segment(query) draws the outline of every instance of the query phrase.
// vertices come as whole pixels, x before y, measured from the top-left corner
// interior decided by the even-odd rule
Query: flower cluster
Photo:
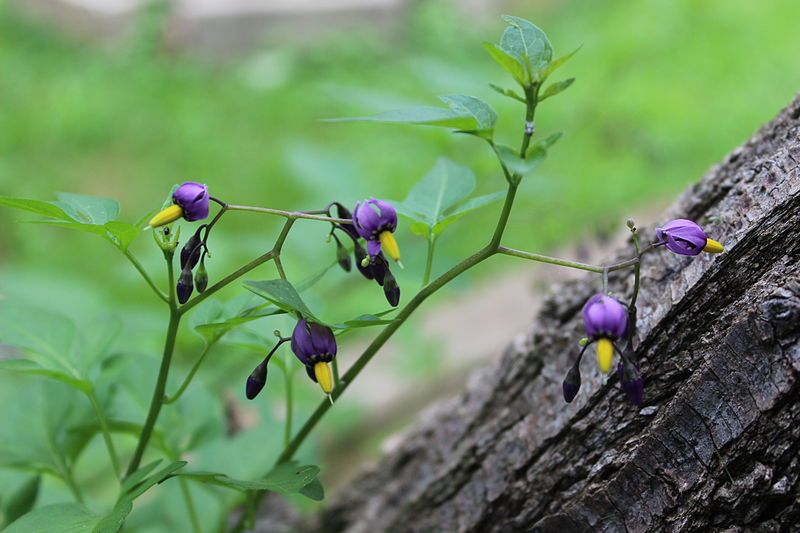
[[[622,389],[629,401],[635,405],[640,405],[644,399],[644,383],[633,348],[633,337],[636,325],[636,307],[634,299],[628,306],[607,294],[597,293],[587,300],[582,309],[582,318],[587,338],[582,342],[583,346],[575,362],[566,375],[562,383],[562,392],[566,402],[572,402],[578,393],[581,385],[580,364],[584,353],[589,346],[595,345],[598,369],[606,375],[612,371],[615,351],[621,358],[617,365],[617,375]],[[708,237],[703,229],[694,222],[684,219],[676,219],[655,230],[656,240],[651,247],[665,246],[667,250],[680,255],[696,256],[703,251],[720,254],[724,249],[722,244]],[[634,234],[636,230],[632,222],[628,224]],[[624,340],[626,345],[620,347],[619,342]]]
[[[348,209],[338,202],[333,203],[339,218],[352,221],[352,224],[333,224],[331,232],[337,246],[337,260],[342,268],[349,273],[352,267],[347,250],[336,235],[334,230],[339,230],[352,240],[356,266],[361,274],[367,279],[374,280],[383,288],[386,299],[393,306],[398,306],[400,298],[400,289],[387,261],[387,256],[401,265],[399,247],[393,233],[397,227],[398,218],[395,208],[388,202],[373,198],[357,203],[352,213]],[[361,243],[362,239],[366,241],[366,250]]]

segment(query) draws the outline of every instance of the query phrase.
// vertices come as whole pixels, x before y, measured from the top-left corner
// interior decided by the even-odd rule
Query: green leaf
[[[516,150],[510,147],[503,145],[496,145],[495,149],[498,156],[501,161],[512,174],[521,177],[527,176],[535,170],[544,160],[547,154],[546,149],[539,145],[534,144],[529,150],[528,156],[524,159],[520,157]]]
[[[445,228],[454,222],[459,218],[464,215],[479,208],[498,201],[505,197],[505,191],[500,191],[472,198],[461,204],[451,211],[433,227],[433,235],[437,236],[441,234]]]
[[[531,22],[518,17],[504,15],[503,19],[510,25],[503,33],[500,40],[500,47],[517,59],[528,74],[528,78],[533,81],[538,81],[542,79],[542,72],[552,60],[552,46],[545,33]]]
[[[0,196],[0,206],[4,206],[26,211],[51,218],[66,221],[71,220],[69,216],[58,206],[53,203],[38,200]]]
[[[206,303],[196,312],[191,316],[191,322],[196,332],[202,336],[206,342],[214,342],[236,327],[258,319],[285,313],[283,309],[273,306],[252,294],[247,293],[232,299],[223,304],[217,300],[211,300]]]
[[[299,493],[314,501],[320,501],[324,500],[325,493],[324,492],[324,488],[318,478],[314,478],[314,480],[300,490]]]
[[[552,146],[562,137],[563,133],[561,132],[556,132],[551,134],[543,139],[535,142],[532,146],[538,146],[546,150]]]
[[[69,217],[78,222],[85,224],[97,225],[101,226],[109,222],[117,219],[119,215],[119,205],[114,199],[78,194],[61,192],[56,194],[59,200],[56,205],[62,209]]]
[[[175,475],[176,472],[184,467],[188,463],[185,461],[175,461],[166,466],[137,484],[130,483],[126,492],[122,494],[119,501],[127,499],[134,500],[140,496],[155,485]]]
[[[369,116],[329,119],[325,122],[367,122],[411,124],[444,127],[467,131],[474,130],[476,126],[475,118],[469,113],[465,111],[460,113],[449,109],[427,106],[420,106],[401,110],[389,111]]]
[[[337,329],[351,329],[376,326],[379,325],[385,325],[393,322],[393,319],[382,319],[381,317],[395,310],[391,309],[377,314],[364,314],[340,324],[332,326]]]
[[[410,228],[413,233],[426,237],[438,235],[451,223],[464,214],[501,197],[503,193],[496,193],[468,200],[467,199],[474,189],[476,182],[475,177],[471,170],[444,158],[440,158],[431,169],[409,193],[404,201],[396,203],[396,208],[400,214],[414,221]]]
[[[125,478],[121,484],[120,489],[121,494],[123,495],[129,492],[143,481],[163,460],[159,459],[141,467],[137,470]]]
[[[493,84],[489,84],[490,88],[491,88],[498,93],[502,95],[523,103],[527,103],[524,97],[520,95],[515,91],[511,89],[506,89],[497,85]]]
[[[119,221],[108,221],[103,226],[106,231],[105,237],[122,251],[126,251],[137,236],[141,234],[141,226]]]
[[[38,496],[42,477],[38,475],[29,479],[12,494],[5,506],[4,512],[6,523],[10,523],[29,512],[34,506]]]
[[[297,313],[316,322],[321,323],[306,305],[292,284],[286,280],[280,279],[275,280],[257,281],[249,281],[245,282],[245,287],[249,290],[273,303],[278,307],[288,313]]]
[[[91,533],[100,520],[100,517],[92,513],[83,506],[75,503],[62,503],[39,508],[23,516],[7,527],[3,532],[8,533]]]
[[[86,393],[92,391],[92,384],[87,380],[75,377],[61,371],[46,368],[33,361],[25,359],[7,359],[5,360],[0,360],[0,371],[17,372],[15,373],[41,376],[59,381],[79,390]]]
[[[300,466],[293,462],[279,464],[262,479],[251,481],[233,479],[224,474],[209,472],[188,472],[178,474],[189,479],[203,483],[219,486],[240,491],[265,490],[284,494],[297,493],[302,489],[316,480],[320,470],[318,466],[310,465]]]
[[[569,53],[554,60],[545,68],[542,74],[542,81],[548,77],[556,70],[562,66],[574,56],[582,47],[582,45]]]
[[[520,61],[513,55],[495,43],[485,42],[483,46],[498,65],[511,74],[514,79],[523,86],[527,86],[530,82],[529,74]]]
[[[452,95],[440,96],[440,100],[447,104],[453,112],[460,114],[470,114],[475,120],[475,126],[470,128],[461,128],[461,132],[471,133],[485,138],[492,139],[494,128],[497,118],[497,113],[488,104],[476,97],[456,94]]]
[[[546,87],[540,95],[539,100],[540,102],[548,98],[556,95],[562,92],[571,86],[575,82],[575,77],[553,83]]]

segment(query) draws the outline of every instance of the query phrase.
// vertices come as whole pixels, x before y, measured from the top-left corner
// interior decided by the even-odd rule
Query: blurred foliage
[[[369,28],[303,45],[270,43],[246,59],[219,66],[164,54],[153,40],[157,6],[130,44],[109,49],[73,43],[0,5],[0,193],[51,201],[55,190],[119,198],[124,221],[132,222],[159,206],[172,184],[187,179],[203,181],[223,200],[289,209],[320,208],[333,198],[350,205],[368,195],[401,200],[442,155],[472,169],[477,177],[476,195],[493,193],[504,185],[491,153],[476,139],[426,128],[320,123],[321,118],[363,115],[411,105],[437,105],[435,94],[467,93],[491,102],[499,113],[498,136],[515,145],[523,125],[521,104],[495,94],[488,82],[512,86],[479,44],[495,38],[502,23],[494,17],[476,19],[434,1],[416,3],[401,32],[392,36]],[[545,28],[559,56],[583,44],[580,53],[553,79],[578,78],[565,95],[553,98],[538,112],[538,134],[565,133],[544,165],[525,181],[507,233],[507,245],[542,251],[593,231],[620,227],[627,215],[670,198],[785,105],[800,86],[796,55],[800,39],[795,27],[800,5],[794,0],[666,0],[630,1],[555,0],[511,3],[505,8]],[[48,307],[88,326],[101,313],[121,320],[123,332],[113,347],[125,359],[120,371],[139,374],[144,394],[151,390],[163,338],[163,309],[116,250],[87,236],[15,221],[30,219],[1,210],[1,294],[9,301]],[[239,475],[265,470],[280,448],[283,384],[274,374],[259,401],[242,407],[244,380],[262,355],[253,349],[253,335],[267,336],[277,327],[288,333],[290,321],[277,317],[253,323],[216,346],[205,367],[164,423],[208,443],[193,459],[208,470],[221,463]],[[271,245],[281,220],[232,212],[215,232],[207,265],[212,281]],[[372,284],[334,269],[303,298],[331,324],[385,308],[382,293]],[[325,244],[326,226],[300,222],[287,245],[285,265],[293,281],[304,280],[335,259],[335,244]],[[490,236],[498,206],[489,206],[468,215],[439,239],[434,273],[474,249],[476,240]],[[158,498],[144,502],[128,523],[132,531],[157,531],[186,524],[180,491],[165,485]],[[417,288],[424,266],[425,244],[402,223],[398,234],[407,268],[397,274],[401,287]],[[194,409],[216,413],[220,427],[232,401],[246,419],[260,421],[233,439],[222,439],[218,429],[191,428]],[[202,348],[202,338],[185,326],[179,338],[178,361],[168,390],[174,390]],[[322,437],[355,426],[364,407],[345,397],[322,428]],[[42,378],[0,375],[2,405],[15,406],[23,391],[33,396]],[[108,466],[101,439],[94,437],[77,465],[80,479],[94,479]],[[32,491],[30,478],[12,470],[0,470],[0,502]],[[203,524],[219,520],[219,507],[211,489],[191,487]],[[414,323],[402,329],[401,342],[421,365],[436,351],[414,335]],[[303,420],[320,398],[317,388],[298,381],[295,420]],[[38,488],[38,505],[68,500],[64,485],[45,476]],[[142,237],[132,246],[150,272],[161,272],[160,250]],[[116,409],[142,415],[140,391],[122,391]],[[499,271],[508,261],[495,261],[454,284],[460,290],[473,278]],[[36,433],[39,419],[17,416],[13,427]],[[273,266],[265,266],[247,279],[274,279]],[[131,452],[134,439],[120,435],[118,445],[123,456]],[[160,526],[153,518],[170,506],[179,510]],[[115,496],[99,489],[90,499],[108,504]],[[417,377],[420,371],[405,367],[396,370]],[[315,455],[314,442],[301,455]],[[23,400],[36,410],[40,400]]]

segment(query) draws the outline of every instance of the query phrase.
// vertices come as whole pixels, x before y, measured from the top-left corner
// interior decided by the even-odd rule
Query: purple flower
[[[612,297],[598,293],[591,297],[585,304],[582,310],[582,314],[587,335],[594,340],[601,338],[608,338],[615,340],[624,336],[627,328],[627,311],[621,303]]]
[[[382,250],[395,261],[400,261],[399,248],[393,234],[397,226],[398,221],[396,209],[388,202],[372,198],[361,202],[357,203],[352,214],[353,225],[359,236],[367,240],[367,252],[372,259],[379,254]]]
[[[618,364],[618,374],[622,389],[629,401],[636,406],[641,405],[643,401],[644,385],[643,379],[638,369],[638,365],[623,361]]]
[[[336,340],[332,330],[326,326],[305,320],[301,318],[297,323],[291,338],[291,348],[296,357],[303,363],[309,376],[314,376],[313,380],[318,382],[325,393],[329,395],[333,388],[333,380],[329,364],[334,358],[337,352]]]
[[[582,312],[585,329],[589,337],[597,343],[596,351],[598,366],[603,373],[611,372],[614,350],[614,341],[624,336],[627,329],[628,313],[624,306],[615,299],[603,294],[596,294],[589,299],[584,306]]]
[[[199,183],[190,181],[184,183],[177,188],[173,194],[173,202],[181,207],[183,211],[183,218],[188,221],[194,221],[203,219],[207,217],[209,213],[209,195],[207,186]]]
[[[666,248],[674,253],[682,255],[694,256],[699,254],[703,251],[714,253],[719,253],[723,251],[723,246],[718,242],[709,238],[703,229],[695,223],[686,219],[677,219],[671,221],[655,230],[657,239],[660,244],[664,244]]]

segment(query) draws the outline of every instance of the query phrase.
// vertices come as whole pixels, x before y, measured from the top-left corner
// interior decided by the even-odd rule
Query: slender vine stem
[[[510,248],[501,245],[498,249],[498,253],[525,259],[537,262],[549,264],[586,271],[596,273],[602,274],[604,267],[569,260],[552,257],[540,254],[522,251]]]
[[[175,296],[175,284],[173,260],[174,252],[165,252],[164,254],[167,265],[169,292],[169,301],[170,313],[161,363],[148,413],[133,456],[128,466],[126,475],[130,475],[138,469],[154,428],[162,406],[168,376],[175,345],[179,325],[182,316],[177,307]]]
[[[109,425],[104,413],[100,406],[94,390],[90,390],[87,394],[98,421],[114,472],[118,480],[121,476],[121,470],[119,460],[113,442]]]
[[[247,211],[251,212],[271,214],[284,217],[291,220],[301,219],[305,219],[321,221],[342,224],[352,224],[352,220],[338,218],[316,214],[320,211],[309,212],[301,211],[289,211],[270,208],[244,205],[226,204],[228,210],[237,211]]]
[[[430,235],[427,240],[427,246],[426,263],[422,283],[423,287],[429,283],[432,271],[432,266],[435,248],[436,236]]]
[[[287,365],[283,372],[285,380],[286,402],[286,418],[284,428],[284,445],[286,448],[291,440],[292,431],[293,415],[293,374]]]
[[[207,343],[203,350],[190,371],[176,392],[170,396],[168,395],[164,397],[163,402],[165,404],[170,404],[176,402],[181,397],[192,381],[195,375],[214,345],[215,345],[219,338],[217,338]]]
[[[182,477],[179,477],[179,484],[189,517],[194,533],[202,533],[202,529],[198,517],[194,503],[187,480]]]
[[[124,254],[125,256],[140,274],[145,281],[151,288],[154,292],[163,302],[168,303],[170,298],[157,286],[138,260],[129,250],[125,250]]]

